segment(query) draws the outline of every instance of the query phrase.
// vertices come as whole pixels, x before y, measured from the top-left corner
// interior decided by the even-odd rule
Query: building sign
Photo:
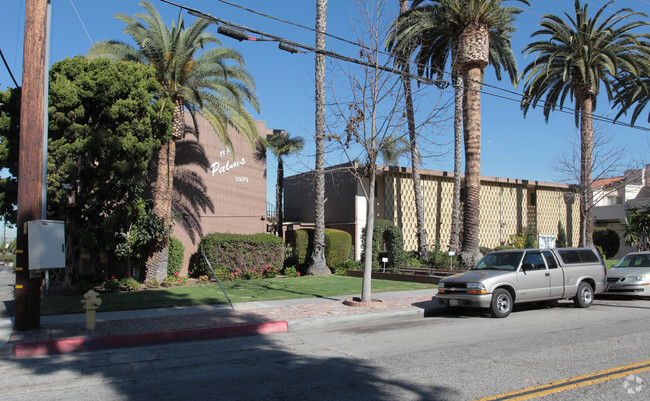
[[[226,160],[224,164],[223,161],[217,161],[211,164],[210,168],[213,177],[217,173],[222,174],[241,166],[245,165],[246,161],[243,156],[239,161],[231,162],[230,158]],[[219,151],[219,157],[222,159],[227,157],[231,153],[230,149]],[[235,177],[234,181],[240,183],[244,183],[248,182],[248,177],[237,176],[239,177]]]

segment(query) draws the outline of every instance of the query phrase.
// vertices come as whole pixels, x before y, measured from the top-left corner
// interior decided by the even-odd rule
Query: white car
[[[607,272],[607,278],[608,286],[606,291],[613,294],[650,296],[650,250],[643,252],[634,252],[626,255]]]

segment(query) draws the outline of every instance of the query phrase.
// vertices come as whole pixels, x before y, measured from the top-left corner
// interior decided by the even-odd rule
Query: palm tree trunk
[[[421,259],[428,259],[428,244],[424,216],[424,208],[422,195],[419,165],[420,157],[417,144],[417,138],[415,130],[414,112],[411,85],[411,81],[407,74],[402,77],[404,87],[408,128],[411,152],[412,173],[412,177],[415,200],[417,227],[418,254]],[[408,0],[399,0],[401,14],[408,10]],[[399,60],[403,66],[403,70],[408,73],[410,69],[408,64],[408,60]]]
[[[315,133],[316,150],[315,173],[315,218],[314,245],[311,257],[312,262],[307,271],[307,275],[327,275],[331,274],[325,260],[325,195],[324,172],[325,112],[325,56],[321,53],[315,53],[315,98],[316,102]],[[325,39],[327,4],[327,0],[317,0],[316,33],[316,49],[325,49]]]
[[[156,161],[154,175],[152,182],[153,210],[156,215],[164,218],[168,224],[171,220],[171,210],[173,190],[173,172],[175,165],[175,152],[176,148],[175,139],[182,138],[184,127],[184,108],[182,102],[179,100],[175,102],[175,108],[172,122],[173,128],[173,138],[159,150]],[[146,278],[150,280],[155,279],[161,282],[167,275],[168,253],[168,238],[164,238],[164,247],[158,251],[155,251],[148,259],[145,264],[145,272]]]
[[[471,267],[481,258],[479,246],[480,202],[481,146],[481,109],[480,96],[481,68],[475,65],[464,69],[463,75],[464,85],[463,114],[463,121],[465,148],[465,201],[463,207],[464,212],[463,217],[463,234],[462,249],[459,261],[465,269]]]
[[[593,152],[593,121],[592,117],[593,107],[593,102],[591,97],[588,96],[580,100],[580,112],[581,158],[581,180],[580,184],[581,192],[580,214],[581,218],[580,225],[580,246],[593,247],[593,213],[591,193],[592,182]]]
[[[282,157],[278,156],[278,165],[276,187],[276,213],[277,235],[281,238],[283,238],[283,162]]]
[[[463,80],[461,75],[457,72],[453,72],[455,103],[454,128],[454,181],[451,224],[450,241],[450,247],[453,251],[458,252],[460,243],[460,206],[461,184],[461,164],[462,150],[463,128]]]

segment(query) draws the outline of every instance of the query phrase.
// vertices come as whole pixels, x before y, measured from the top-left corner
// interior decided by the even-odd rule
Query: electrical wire
[[[5,66],[16,87],[18,87],[19,86],[4,56],[1,49],[0,50],[0,55]]]

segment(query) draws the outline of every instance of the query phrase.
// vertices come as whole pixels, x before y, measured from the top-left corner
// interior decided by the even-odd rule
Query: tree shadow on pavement
[[[153,399],[176,400],[344,400],[351,399],[374,400],[444,400],[461,399],[456,390],[435,384],[435,369],[424,368],[418,378],[401,378],[401,372],[373,365],[372,359],[347,356],[319,345],[314,338],[304,339],[300,334],[278,333],[269,335],[255,336],[67,354],[12,360],[0,360],[0,399],[65,399],[130,400]]]

